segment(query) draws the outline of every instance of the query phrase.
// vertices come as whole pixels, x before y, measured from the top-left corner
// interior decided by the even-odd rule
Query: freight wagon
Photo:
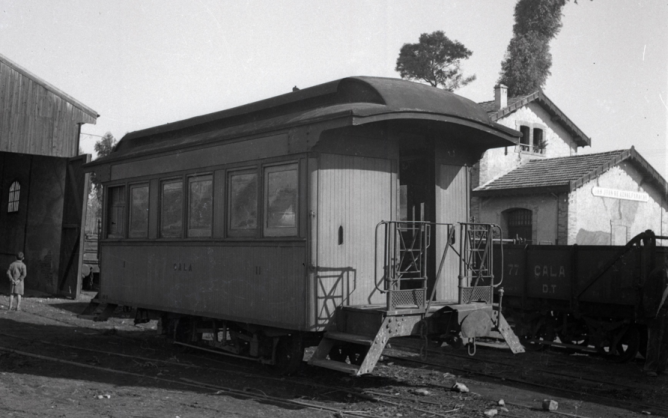
[[[101,274],[99,299],[109,305],[136,306],[139,321],[159,316],[163,330],[179,344],[205,346],[231,355],[251,358],[292,371],[302,361],[304,346],[319,345],[309,363],[358,375],[370,372],[389,338],[412,335],[431,336],[470,345],[493,330],[501,331],[517,353],[522,349],[492,299],[495,286],[474,284],[471,277],[490,276],[492,263],[491,226],[469,224],[469,167],[489,148],[514,145],[521,133],[491,122],[485,112],[473,102],[446,91],[402,80],[367,77],[350,77],[227,110],[127,134],[109,155],[87,165],[104,184],[105,201],[99,247]]]
[[[527,344],[556,345],[579,351],[599,353],[615,361],[626,361],[635,357],[639,350],[643,353],[646,346],[646,321],[642,312],[642,288],[649,273],[656,267],[661,267],[668,248],[656,246],[657,240],[665,239],[649,230],[636,236],[625,246],[579,246],[505,245],[502,258],[497,256],[494,263],[494,274],[498,277],[503,274],[504,310],[514,324],[515,331]]]

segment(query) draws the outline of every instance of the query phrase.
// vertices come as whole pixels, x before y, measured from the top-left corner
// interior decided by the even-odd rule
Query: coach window
[[[8,213],[18,212],[19,208],[20,194],[20,183],[17,181],[15,181],[11,184],[9,192],[8,209]]]
[[[235,236],[254,235],[257,228],[258,205],[258,184],[256,171],[244,171],[230,173],[228,186],[229,194],[229,234]]]
[[[190,177],[188,180],[189,187],[188,222],[188,237],[209,237],[212,235],[213,177],[210,175],[204,176]]]
[[[168,238],[181,237],[182,233],[183,213],[183,186],[181,180],[175,180],[162,182],[160,227],[161,237]]]
[[[130,186],[130,200],[129,238],[144,238],[148,237],[149,201],[149,188],[148,184]]]
[[[126,199],[125,194],[125,186],[118,186],[116,187],[109,187],[107,195],[108,197],[108,204],[107,208],[108,212],[107,235],[108,238],[124,238],[125,218],[125,203]]]
[[[298,185],[298,171],[297,164],[290,164],[288,165],[274,166],[266,167],[264,173],[264,215],[265,219],[264,228],[264,234],[267,236],[292,236],[297,235],[297,231]]]

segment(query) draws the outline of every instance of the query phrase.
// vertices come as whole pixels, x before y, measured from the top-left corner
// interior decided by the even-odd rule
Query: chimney
[[[495,105],[495,110],[499,110],[507,107],[507,86],[501,84],[497,84],[494,89]]]

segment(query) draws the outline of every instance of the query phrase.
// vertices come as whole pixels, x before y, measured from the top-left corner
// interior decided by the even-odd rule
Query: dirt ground
[[[531,417],[556,415],[540,409],[543,398],[558,401],[560,416],[616,418],[646,415],[642,410],[623,409],[589,397],[589,393],[575,382],[539,374],[547,367],[557,370],[570,367],[592,376],[618,366],[583,357],[553,357],[545,353],[513,356],[509,351],[479,348],[481,357],[504,361],[502,366],[484,363],[466,365],[466,359],[444,355],[428,357],[428,361],[439,361],[440,367],[402,361],[402,356],[418,359],[411,342],[394,344],[371,376],[355,378],[336,372],[304,366],[297,376],[280,376],[266,366],[175,346],[158,334],[155,320],[135,327],[132,314],[119,311],[105,323],[78,316],[94,294],[87,293],[78,301],[55,298],[30,292],[24,299],[21,312],[9,311],[6,291],[0,297],[0,416],[5,417],[251,417],[345,417],[349,416],[400,417],[484,417],[485,412],[495,408],[500,416]],[[641,363],[620,366],[619,373],[629,385],[639,384],[638,392],[621,388],[618,398],[623,399],[631,392],[635,400],[647,402],[668,396],[668,377],[662,376],[650,381],[640,373]],[[523,377],[531,364],[536,366],[535,381],[549,383],[552,389],[517,383],[511,376]],[[470,390],[469,394],[451,391],[454,383],[464,383]],[[497,405],[504,398],[506,411]],[[317,410],[307,405],[319,405],[326,410]],[[573,359],[565,364],[561,359]]]

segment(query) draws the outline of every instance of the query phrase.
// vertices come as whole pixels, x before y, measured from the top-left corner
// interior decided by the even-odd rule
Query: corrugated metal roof
[[[598,177],[602,174],[623,161],[629,160],[648,176],[661,191],[668,191],[668,184],[658,172],[632,147],[631,149],[613,151],[601,153],[587,154],[565,157],[533,160],[486,184],[474,189],[473,194],[478,196],[492,194],[511,194],[540,192],[540,189],[548,189],[568,191],[574,190],[589,181]]]

